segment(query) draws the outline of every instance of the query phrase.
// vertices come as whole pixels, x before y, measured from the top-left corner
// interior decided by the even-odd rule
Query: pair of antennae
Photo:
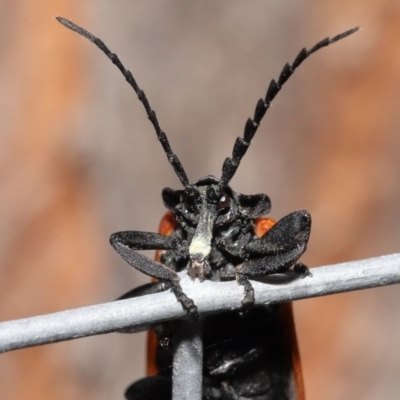
[[[287,63],[282,70],[277,81],[273,79],[268,88],[265,98],[258,101],[253,118],[249,118],[246,123],[243,136],[236,139],[231,157],[225,159],[222,169],[222,174],[220,182],[221,187],[227,186],[234,175],[254,136],[260,124],[272,101],[279,92],[284,84],[301,64],[306,59],[313,53],[320,49],[338,41],[356,32],[360,28],[356,27],[344,32],[332,38],[327,38],[319,42],[309,50],[303,48],[296,57],[292,65]],[[186,187],[190,184],[183,167],[177,156],[173,153],[166,135],[160,126],[155,112],[151,107],[145,94],[138,85],[131,72],[125,68],[116,54],[111,52],[101,39],[96,37],[86,30],[78,26],[72,22],[62,17],[56,17],[56,20],[66,27],[85,37],[93,43],[115,64],[127,81],[132,87],[145,108],[147,115],[153,126],[166,155],[176,174],[184,187]]]

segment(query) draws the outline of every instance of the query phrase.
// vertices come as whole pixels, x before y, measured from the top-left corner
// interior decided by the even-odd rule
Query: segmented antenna
[[[78,26],[72,22],[62,17],[56,17],[56,20],[66,27],[86,38],[97,46],[117,67],[134,90],[145,109],[149,120],[150,120],[156,132],[158,140],[160,141],[166,155],[176,174],[184,187],[189,186],[189,181],[182,165],[179,159],[172,151],[169,142],[165,133],[160,127],[155,111],[151,107],[147,98],[143,90],[141,90],[131,72],[124,67],[116,54],[111,52],[101,39],[96,37],[86,30]]]
[[[220,186],[226,186],[235,174],[241,160],[245,154],[260,124],[272,101],[279,92],[284,84],[301,64],[306,59],[313,53],[320,49],[340,40],[352,34],[357,31],[360,27],[355,27],[340,34],[332,38],[327,38],[319,42],[309,50],[303,48],[296,57],[292,65],[287,63],[283,68],[277,82],[273,79],[270,83],[265,98],[258,101],[255,111],[253,119],[249,118],[245,125],[243,138],[238,137],[235,142],[231,158],[226,158],[223,165]]]

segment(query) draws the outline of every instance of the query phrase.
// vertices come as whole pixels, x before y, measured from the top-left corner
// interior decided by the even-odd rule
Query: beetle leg
[[[187,296],[183,291],[179,281],[171,281],[171,290],[174,294],[177,299],[181,304],[183,308],[188,314],[189,315],[195,318],[196,320],[200,318],[197,307],[194,303],[194,301]]]
[[[244,251],[250,258],[263,257],[269,255],[278,255],[289,251],[299,246],[300,245],[307,244],[309,238],[311,227],[311,215],[305,210],[300,210],[291,213],[281,219],[259,239],[258,238],[253,240],[244,246]]]
[[[235,267],[235,273],[238,284],[244,286],[245,295],[241,305],[245,310],[254,304],[254,291],[249,279],[276,273],[287,272],[293,265],[295,271],[300,273],[305,277],[311,274],[308,269],[304,264],[295,264],[296,262],[306,249],[311,227],[311,218],[308,212],[304,210],[300,210],[292,213],[283,218],[275,225],[263,236],[259,239],[254,240],[244,247],[249,256],[259,256]]]
[[[174,250],[180,248],[177,240],[171,237],[149,232],[126,231],[115,233],[110,237],[110,242],[113,247],[126,262],[135,268],[149,276],[160,279],[169,283],[172,291],[186,312],[196,318],[198,318],[197,308],[192,300],[185,295],[179,282],[180,278],[177,272],[165,265],[155,261],[137,252],[136,250],[147,250],[151,249]]]
[[[313,275],[309,269],[305,264],[299,263],[297,264],[295,264],[293,270],[298,273],[302,275],[302,278],[308,277],[306,276],[312,277]]]
[[[167,376],[150,376],[135,382],[128,387],[125,393],[125,398],[129,400],[168,400],[172,398],[172,379]]]
[[[113,247],[124,260],[129,264],[140,271],[152,277],[168,281],[179,280],[178,274],[174,270],[139,253],[135,250],[162,249],[172,249],[176,248],[174,241],[169,237],[163,236],[158,234],[142,232],[136,232],[130,231],[128,232],[122,232],[114,233],[110,238],[110,242]]]
[[[276,273],[281,273],[286,272],[290,269],[305,250],[307,244],[303,244],[296,248],[285,253],[269,256],[249,261],[239,265],[235,269],[237,284],[244,286],[245,294],[242,304],[243,308],[246,309],[254,304],[254,291],[249,279]],[[303,264],[297,264],[296,271],[302,274],[304,277],[310,274],[307,267]]]
[[[135,288],[129,291],[123,295],[118,298],[117,299],[117,300],[121,300],[153,294],[162,292],[167,290],[170,289],[170,284],[167,282],[151,282]]]
[[[123,246],[133,250],[171,250],[178,249],[179,245],[178,241],[174,237],[170,236],[163,235],[158,233],[137,231],[124,231],[113,233],[110,237],[110,242],[113,247],[119,252],[118,247]]]
[[[244,287],[244,297],[241,303],[241,307],[244,312],[246,312],[250,307],[254,305],[255,300],[254,293],[254,289],[249,280],[248,276],[245,275],[237,272],[236,276],[236,280],[238,284]]]

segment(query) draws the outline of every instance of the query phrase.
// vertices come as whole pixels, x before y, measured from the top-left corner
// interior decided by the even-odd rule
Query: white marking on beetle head
[[[193,255],[196,258],[200,258],[201,255],[201,259],[204,260],[210,254],[211,250],[211,245],[203,237],[199,236],[195,236],[192,241],[189,247],[189,254],[192,258]]]

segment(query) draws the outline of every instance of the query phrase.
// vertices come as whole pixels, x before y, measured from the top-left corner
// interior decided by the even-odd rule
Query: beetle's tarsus
[[[297,263],[299,264],[295,264],[293,270],[297,273],[301,274],[303,279],[307,277],[312,277],[313,275],[310,270],[306,265],[302,263]]]
[[[236,280],[238,284],[244,287],[244,297],[241,303],[241,313],[245,313],[254,305],[255,301],[254,290],[247,276],[239,273],[240,274],[236,274]]]
[[[180,284],[178,281],[172,281],[171,284],[171,289],[174,294],[179,302],[180,302],[183,308],[187,313],[190,316],[197,320],[201,317],[200,316],[198,312],[198,309],[193,300],[191,299],[184,293]]]

